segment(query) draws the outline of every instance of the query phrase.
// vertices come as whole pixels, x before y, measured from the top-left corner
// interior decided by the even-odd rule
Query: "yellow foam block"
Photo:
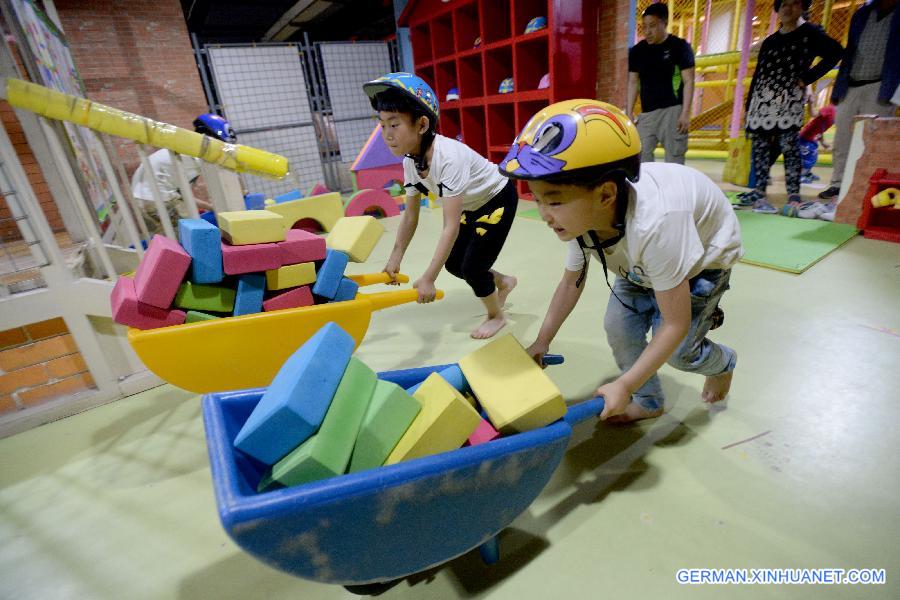
[[[285,219],[281,215],[263,210],[248,210],[242,211],[221,212],[217,214],[218,225],[227,241],[233,245],[246,245],[284,241],[286,237]]]
[[[343,216],[343,205],[340,193],[335,192],[313,196],[266,206],[266,210],[282,215],[285,220],[287,230],[302,219],[314,219],[320,224],[325,232],[331,231],[334,226]]]
[[[316,281],[315,263],[309,262],[284,266],[276,269],[266,271],[266,287],[270,290],[278,290],[310,284]]]
[[[361,263],[366,261],[377,243],[385,231],[383,225],[371,216],[353,216],[340,219],[328,235],[326,239],[326,244],[329,248],[347,253],[351,261]]]
[[[560,390],[527,353],[513,335],[507,334],[487,344],[461,359],[459,364],[470,387],[486,412],[496,429],[505,433],[526,431],[544,426],[562,417],[567,409]]]
[[[422,409],[385,461],[386,465],[452,450],[459,448],[477,428],[481,419],[479,415],[469,404],[462,395],[437,373],[432,373],[421,385],[412,396],[422,404]]]

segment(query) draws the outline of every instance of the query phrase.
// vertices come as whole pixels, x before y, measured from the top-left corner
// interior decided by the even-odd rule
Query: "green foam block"
[[[352,455],[348,472],[355,472],[381,466],[420,411],[421,404],[397,385],[391,382],[379,380],[360,429]]]
[[[376,386],[376,374],[357,358],[351,358],[318,432],[279,461],[272,468],[271,473],[260,482],[258,489],[262,491],[276,483],[285,486],[297,485],[342,474],[346,471],[360,427]]]
[[[202,311],[223,312],[233,312],[236,291],[233,289],[221,286],[198,284],[187,281],[180,286],[173,303],[180,308]]]
[[[221,317],[214,315],[202,312],[192,310],[188,310],[186,316],[185,323],[190,323],[221,319]]]

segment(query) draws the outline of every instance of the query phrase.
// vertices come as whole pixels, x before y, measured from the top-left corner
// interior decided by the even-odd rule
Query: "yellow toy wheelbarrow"
[[[290,355],[328,322],[335,322],[355,339],[357,347],[367,333],[372,311],[415,301],[419,295],[415,288],[377,293],[358,293],[354,300],[260,313],[147,330],[129,329],[128,336],[130,344],[144,364],[160,378],[178,387],[197,393],[205,393],[267,386]],[[347,276],[361,286],[388,282],[391,278],[385,273]],[[397,282],[408,283],[409,276],[398,274]],[[443,298],[443,291],[438,290],[437,299]]]

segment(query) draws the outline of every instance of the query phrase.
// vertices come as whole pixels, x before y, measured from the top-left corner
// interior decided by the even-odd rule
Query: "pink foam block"
[[[263,302],[263,311],[270,311],[314,305],[314,301],[310,286],[301,286],[275,296]]]
[[[113,320],[118,323],[139,329],[150,329],[181,324],[185,322],[186,312],[175,309],[164,309],[140,302],[137,297],[134,279],[127,277],[119,277],[111,295],[111,303]]]
[[[136,270],[134,278],[134,288],[139,302],[167,310],[171,305],[191,262],[190,255],[175,241],[160,235],[155,235],[152,239],[148,249]]]
[[[324,260],[326,256],[326,243],[324,238],[317,235],[301,229],[291,229],[286,232],[286,240],[277,244],[281,252],[281,265],[287,265]]]
[[[468,445],[473,446],[479,444],[488,442],[501,436],[498,431],[486,420],[482,419],[478,426],[468,439]]]
[[[229,275],[235,275],[281,268],[281,251],[277,243],[270,243],[234,246],[223,241],[222,246],[223,264],[224,272]]]

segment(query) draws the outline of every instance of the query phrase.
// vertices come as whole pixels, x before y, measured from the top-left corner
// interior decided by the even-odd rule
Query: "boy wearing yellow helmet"
[[[588,268],[587,253],[616,275],[603,323],[621,375],[596,391],[606,399],[602,419],[626,421],[657,416],[663,412],[663,394],[656,372],[666,362],[680,370],[706,375],[702,399],[707,402],[721,401],[728,391],[736,361],[736,352],[705,337],[723,316],[717,304],[728,286],[731,267],[742,255],[738,222],[726,197],[708,177],[689,167],[668,163],[640,163],[641,143],[636,127],[619,108],[596,100],[571,100],[551,105],[531,118],[499,167],[509,177],[527,180],[543,219],[569,248],[567,263],[536,340],[527,350],[538,362],[580,298]],[[652,327],[653,335],[649,344],[646,338]]]
[[[503,246],[515,216],[518,200],[514,184],[498,172],[495,165],[464,144],[436,133],[439,107],[435,93],[425,81],[411,73],[391,73],[363,85],[378,116],[383,138],[393,154],[404,157],[403,166],[407,201],[393,250],[384,271],[393,277],[399,270],[401,261],[417,227],[421,194],[433,193],[443,200],[443,228],[432,260],[425,273],[412,285],[419,291],[419,303],[434,301],[435,281],[442,268],[466,282],[487,309],[487,319],[470,335],[477,340],[492,337],[507,323],[503,307],[507,296],[517,284],[516,278],[500,273],[492,268]]]

